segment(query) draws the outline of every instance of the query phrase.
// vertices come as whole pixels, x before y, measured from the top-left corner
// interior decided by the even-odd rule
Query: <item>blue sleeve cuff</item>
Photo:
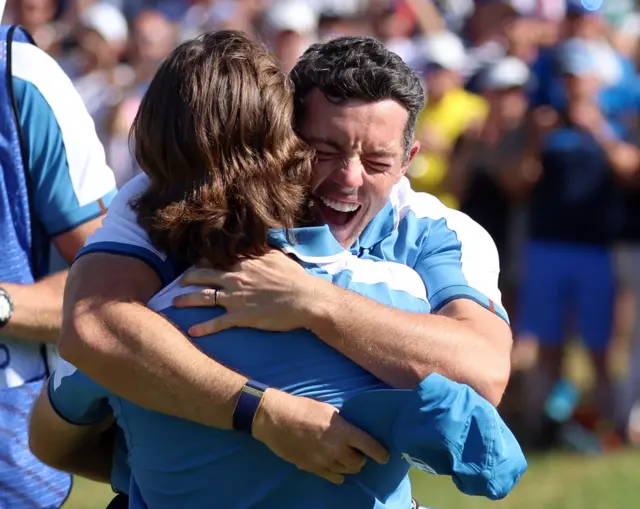
[[[147,249],[133,245],[116,242],[96,242],[84,246],[75,257],[74,262],[83,256],[93,253],[104,253],[132,257],[140,260],[144,262],[155,271],[161,281],[163,287],[172,282],[179,275],[169,259],[163,259],[153,252]]]
[[[53,377],[50,377],[47,386],[48,395],[51,406],[56,414],[63,420],[68,423],[77,426],[85,426],[97,424],[103,420],[109,415],[110,411],[106,410],[95,414],[85,419],[71,417],[61,408],[62,406],[58,400],[56,393],[52,386],[53,382]]]
[[[432,307],[432,312],[437,312],[450,302],[459,299],[469,299],[477,303],[502,318],[508,324],[510,324],[509,318],[503,307],[493,301],[480,292],[468,286],[458,285],[444,288],[436,293],[430,300]]]

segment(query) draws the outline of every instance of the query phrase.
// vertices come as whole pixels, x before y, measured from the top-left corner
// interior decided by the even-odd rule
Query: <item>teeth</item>
[[[323,203],[327,206],[337,211],[344,212],[353,212],[360,208],[358,204],[347,203],[333,200],[326,198],[320,198]]]

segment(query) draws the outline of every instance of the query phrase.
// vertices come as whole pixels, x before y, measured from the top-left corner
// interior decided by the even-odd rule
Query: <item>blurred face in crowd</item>
[[[454,71],[446,69],[436,64],[429,64],[424,71],[424,79],[429,100],[432,101],[439,101],[448,92],[453,89],[458,88],[461,84],[461,79],[459,74]]]
[[[161,14],[155,11],[146,11],[139,15],[134,22],[132,42],[133,42],[136,63],[139,65],[147,65],[154,66],[158,64],[169,55],[176,45],[177,31],[175,26]]]
[[[565,74],[564,79],[567,98],[570,102],[587,100],[585,101],[593,102],[601,90],[602,86],[600,78],[595,75],[581,75]]]
[[[301,135],[316,151],[311,190],[314,200],[316,219],[319,223],[328,224],[334,236],[343,247],[350,247],[356,240],[376,214],[383,208],[389,198],[393,186],[401,179],[418,148],[418,143],[411,147],[408,154],[403,140],[408,118],[408,111],[392,99],[371,103],[357,101],[333,102],[317,89],[309,94],[306,101],[305,118],[301,127]]]
[[[102,69],[110,67],[118,63],[118,57],[123,48],[123,44],[119,45],[113,44],[107,41],[102,35],[95,31],[90,29],[82,28],[79,32],[78,37],[78,41],[81,54],[79,58],[82,66],[85,70],[85,72],[89,72],[94,69]]]
[[[519,16],[515,16],[507,22],[505,26],[505,32],[509,45],[510,54],[526,62],[532,62],[536,58],[538,51],[538,46],[541,42],[542,38],[542,24],[539,20],[532,17]]]
[[[484,93],[485,97],[489,103],[491,113],[499,118],[502,123],[509,125],[517,124],[523,119],[527,111],[528,103],[526,95],[524,91],[521,87],[511,87],[513,88],[488,90]]]
[[[506,25],[514,18],[514,10],[504,2],[476,2],[474,10],[468,22],[467,29],[473,44],[482,44],[491,40],[501,40],[505,35]]]
[[[565,21],[567,36],[571,37],[595,40],[605,37],[607,32],[607,25],[603,16],[596,14],[590,14],[588,15],[568,15]]]
[[[289,72],[295,64],[297,60],[302,54],[309,44],[309,40],[299,33],[292,30],[287,30],[285,31],[281,31],[276,34],[274,41],[273,49],[276,56],[282,64],[283,69],[287,72]]]
[[[17,22],[29,30],[32,31],[50,22],[54,18],[56,10],[56,2],[53,0],[14,0],[14,4],[17,8]]]

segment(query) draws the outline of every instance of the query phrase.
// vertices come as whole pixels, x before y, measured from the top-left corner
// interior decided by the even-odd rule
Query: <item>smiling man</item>
[[[236,326],[282,331],[305,328],[393,388],[415,388],[428,374],[436,372],[472,387],[494,404],[498,403],[508,380],[511,333],[497,287],[499,267],[495,246],[488,234],[468,217],[446,208],[435,197],[412,192],[404,174],[419,145],[413,141],[416,118],[424,103],[424,93],[414,72],[397,56],[372,38],[344,37],[310,47],[291,73],[295,88],[295,120],[297,129],[317,151],[312,188],[316,224],[327,224],[340,244],[358,257],[406,264],[418,273],[427,292],[430,313],[411,313],[384,306],[300,271],[299,266],[278,250],[258,259],[244,260],[225,273],[207,267],[188,272],[182,283],[215,287],[178,297],[175,306],[225,306],[227,313],[209,322],[194,326],[189,333],[200,336]],[[139,194],[141,176],[122,189],[99,232],[89,242],[71,269],[65,303],[65,316],[59,348],[65,358],[109,390],[144,407],[215,427],[231,429],[237,400],[254,391],[242,391],[247,380],[204,354],[165,320],[145,307],[151,296],[181,273],[185,266],[155,249],[128,203]],[[347,442],[339,436],[344,426],[332,415],[276,400],[267,393],[252,396],[270,418],[269,431],[260,438],[277,455],[307,471],[341,474],[336,458]],[[345,269],[338,260],[324,268],[332,275]]]

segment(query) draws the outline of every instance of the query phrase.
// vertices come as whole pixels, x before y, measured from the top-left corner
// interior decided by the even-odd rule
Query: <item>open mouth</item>
[[[318,201],[318,205],[325,221],[331,225],[336,226],[345,226],[349,224],[352,219],[356,216],[362,207],[360,204],[340,201],[322,197]]]

